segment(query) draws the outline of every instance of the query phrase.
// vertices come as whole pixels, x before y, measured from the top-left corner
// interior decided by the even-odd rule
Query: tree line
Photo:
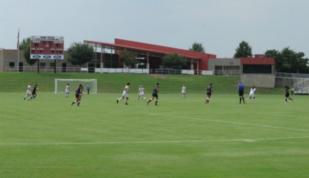
[[[273,49],[268,50],[263,54],[268,57],[272,57],[276,63],[276,68],[277,72],[296,73],[309,73],[309,59],[306,57],[304,52],[299,52],[291,49],[287,47],[281,50]],[[95,55],[94,48],[86,44],[80,43],[74,43],[67,51],[65,56],[68,61],[74,65],[81,66],[90,62],[94,59]],[[168,54],[163,57],[162,62],[162,66],[165,68],[181,69],[188,65],[188,61],[183,57],[177,54]],[[119,53],[119,57],[123,62],[125,67],[134,67],[138,63],[137,58],[137,53],[133,51],[124,50]],[[234,56],[236,58],[249,57],[253,57],[252,51],[252,47],[246,41],[242,41],[236,49]],[[24,57],[29,65],[32,65],[36,63],[36,60],[30,60],[30,39],[28,38],[21,41],[20,48],[23,52]],[[205,53],[205,49],[202,43],[193,43],[189,50],[198,52]]]

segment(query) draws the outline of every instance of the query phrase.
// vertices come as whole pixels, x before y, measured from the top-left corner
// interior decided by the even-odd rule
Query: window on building
[[[40,67],[46,67],[46,63],[45,62],[41,62],[40,65]]]
[[[9,66],[10,68],[14,68],[15,66],[15,62],[9,62]]]
[[[226,66],[215,66],[215,74],[218,75],[239,75],[240,73],[240,66],[234,66],[230,65],[232,66],[224,65]]]
[[[243,73],[252,74],[252,73],[259,74],[271,74],[272,72],[272,65],[243,65]]]

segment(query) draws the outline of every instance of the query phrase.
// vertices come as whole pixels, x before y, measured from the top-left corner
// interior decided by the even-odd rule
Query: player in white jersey
[[[138,100],[145,100],[146,99],[145,96],[145,90],[143,86],[141,86],[143,85],[139,86],[138,93]]]
[[[128,105],[129,95],[130,83],[127,83],[124,88],[122,94],[122,96],[116,100],[117,104],[122,100],[125,100],[125,105]]]
[[[255,88],[254,86],[250,88],[249,97],[249,99],[254,99],[257,97],[255,96],[256,90],[256,86]]]
[[[29,84],[28,84],[26,89],[26,93],[24,97],[24,100],[29,100],[31,98],[32,94],[32,86]]]
[[[65,87],[65,96],[68,97],[70,93],[70,84],[68,83]]]
[[[181,95],[184,97],[186,97],[187,93],[187,89],[185,85],[183,85],[181,89]]]

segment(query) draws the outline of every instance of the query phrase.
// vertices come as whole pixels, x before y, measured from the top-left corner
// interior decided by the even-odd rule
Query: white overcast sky
[[[231,57],[240,41],[244,40],[249,42],[256,54],[263,53],[268,49],[280,49],[287,47],[309,54],[309,21],[309,0],[304,0],[0,0],[0,48],[15,48],[18,28],[21,28],[21,38],[36,35],[46,35],[65,36],[66,48],[73,42],[80,42],[84,40],[92,40],[108,42],[113,42],[113,38],[121,38],[182,48],[188,48],[194,42],[199,42],[203,44],[207,52],[214,53],[221,57]]]

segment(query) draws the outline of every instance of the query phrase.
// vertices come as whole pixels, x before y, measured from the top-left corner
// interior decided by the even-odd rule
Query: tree
[[[305,54],[302,52],[297,52],[288,48],[284,48],[282,51],[279,51],[274,49],[266,51],[265,54],[267,57],[271,57],[275,59],[276,63],[276,68],[278,72],[298,73],[308,73],[309,71],[309,67],[307,66],[309,59],[307,58],[305,58]]]
[[[95,55],[94,48],[86,44],[78,43],[74,43],[68,50],[68,56],[67,54],[68,59],[73,65],[77,65],[81,66],[89,62],[94,59]]]
[[[193,43],[191,48],[189,49],[192,51],[200,52],[205,53],[205,50],[202,44],[200,43],[195,43],[197,42]]]
[[[252,56],[252,49],[249,44],[245,41],[242,41],[239,45],[239,46],[236,50],[236,52],[234,56],[236,58],[248,57]]]
[[[130,68],[135,66],[137,63],[136,57],[137,55],[136,53],[125,49],[126,50],[123,50],[120,54],[120,58],[124,63],[125,66]]]
[[[182,57],[177,54],[170,54],[163,57],[162,65],[167,68],[181,69],[186,66],[187,62],[187,60],[186,59]]]
[[[21,50],[26,61],[29,65],[32,65],[36,63],[36,60],[30,59],[30,49],[31,39],[29,38],[25,38],[27,39],[23,39],[23,40],[19,46],[20,51]]]

